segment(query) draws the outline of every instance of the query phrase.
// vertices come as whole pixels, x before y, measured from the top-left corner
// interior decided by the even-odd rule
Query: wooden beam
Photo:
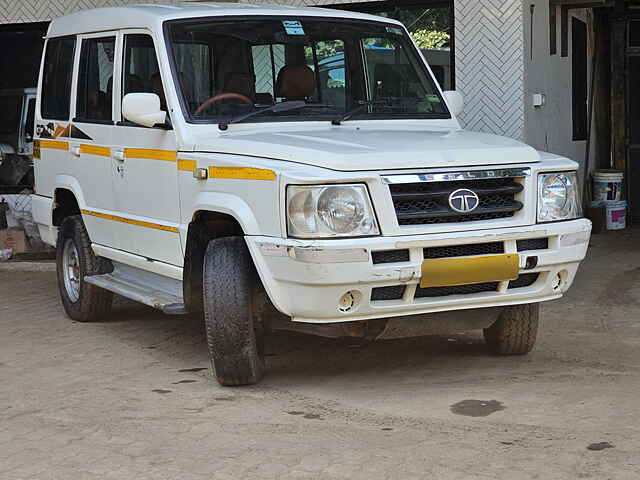
[[[611,25],[612,29],[611,42],[611,120],[612,131],[611,142],[613,164],[614,168],[626,171],[626,93],[626,41],[627,19],[623,17],[614,19]]]

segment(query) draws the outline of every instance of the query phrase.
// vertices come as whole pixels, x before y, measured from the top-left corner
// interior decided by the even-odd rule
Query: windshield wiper
[[[344,113],[341,117],[333,119],[331,122],[333,126],[334,125],[339,126],[343,122],[348,120],[357,114],[361,112],[371,105],[377,105],[385,102],[371,100],[371,101],[360,100],[356,102],[357,106]]]
[[[357,106],[346,112],[340,117],[336,118],[331,121],[332,125],[341,125],[341,123],[350,119],[370,106],[379,106],[389,108],[403,109],[408,106],[412,106],[422,101],[422,99],[410,97],[388,97],[371,100],[360,100],[356,102]],[[432,114],[432,118],[449,118],[440,114]],[[421,115],[428,115],[426,112]]]
[[[218,128],[223,131],[227,130],[229,125],[232,124],[239,123],[245,120],[262,113],[266,113],[270,112],[274,113],[278,113],[296,110],[308,107],[314,107],[335,108],[334,106],[322,104],[311,104],[304,101],[286,101],[284,102],[278,103],[244,114],[235,117],[225,122],[221,122],[218,124]]]

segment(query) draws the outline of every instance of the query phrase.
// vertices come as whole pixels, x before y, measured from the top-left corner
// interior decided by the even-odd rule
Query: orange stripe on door
[[[177,162],[177,151],[161,150],[152,149],[130,148],[126,148],[124,152],[126,158],[150,159],[164,161],[173,162]]]
[[[81,214],[92,216],[99,218],[118,222],[148,228],[170,232],[177,233],[179,228],[149,222],[136,220],[128,218],[95,212],[87,210],[81,210]]]
[[[111,149],[108,147],[80,144],[80,153],[83,154],[94,155],[98,156],[111,157]]]
[[[52,149],[61,150],[69,150],[69,143],[65,141],[49,140],[39,140],[39,144],[40,148]]]
[[[186,171],[193,172],[196,168],[198,163],[194,160],[189,160],[179,159],[177,165],[178,170],[182,171]]]

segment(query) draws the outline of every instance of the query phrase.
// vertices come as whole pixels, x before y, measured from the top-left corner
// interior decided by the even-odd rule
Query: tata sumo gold
[[[49,27],[38,86],[34,148],[36,187],[32,208],[43,239],[57,247],[57,274],[62,302],[69,317],[81,323],[109,315],[114,293],[174,314],[203,312],[210,358],[218,381],[225,386],[259,382],[265,371],[263,339],[271,329],[291,329],[335,337],[350,336],[372,339],[483,329],[489,351],[502,355],[524,355],[532,349],[537,335],[539,302],[560,298],[570,286],[589,243],[590,222],[581,218],[576,162],[539,151],[512,139],[462,130],[456,117],[464,105],[459,93],[442,90],[403,25],[390,19],[343,11],[272,6],[193,4],[134,6],[83,11],[53,20]]]

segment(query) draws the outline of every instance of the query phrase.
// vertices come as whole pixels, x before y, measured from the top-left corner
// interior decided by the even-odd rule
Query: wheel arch
[[[191,312],[199,312],[203,310],[203,263],[209,241],[219,238],[233,236],[244,236],[245,232],[239,220],[229,213],[206,209],[195,210],[189,223],[186,240],[183,275],[183,292],[186,309]]]
[[[75,178],[66,176],[59,176],[56,180],[56,186],[54,190],[52,209],[52,225],[56,227],[60,226],[65,218],[71,215],[80,215],[85,205],[84,198],[79,184]]]

